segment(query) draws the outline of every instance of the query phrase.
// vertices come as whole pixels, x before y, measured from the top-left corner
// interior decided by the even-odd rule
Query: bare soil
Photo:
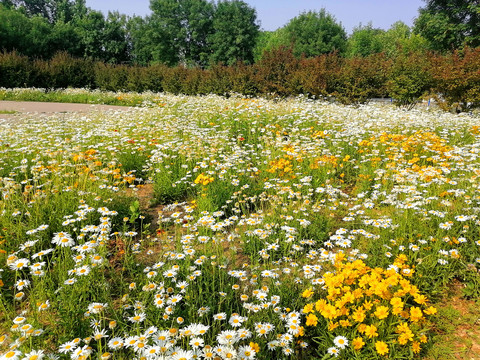
[[[130,107],[122,106],[106,105],[86,104],[66,103],[44,102],[9,101],[0,101],[0,111],[15,111],[18,113],[12,114],[0,114],[0,119],[8,119],[16,116],[20,113],[31,113],[52,114],[56,113],[79,112],[84,113],[92,111],[115,110],[128,110]]]

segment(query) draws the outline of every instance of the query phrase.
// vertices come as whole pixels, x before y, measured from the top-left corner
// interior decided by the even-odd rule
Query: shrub
[[[132,69],[124,65],[112,65],[104,63],[97,62],[95,66],[95,85],[99,88],[103,90],[112,91],[124,91],[128,90],[128,86],[129,84],[128,80],[131,73]]]
[[[334,54],[323,55],[312,58],[303,58],[300,60],[299,67],[294,76],[300,84],[300,92],[308,96],[321,97],[328,96],[330,93],[329,85],[331,85],[331,75],[334,70],[335,72],[339,65],[339,59],[337,53],[332,53]]]
[[[178,66],[173,68],[167,68],[164,75],[163,79],[162,84],[164,91],[169,92],[173,94],[177,94],[184,93],[184,88],[185,80],[188,74],[188,69],[182,66]]]
[[[144,84],[145,90],[149,90],[155,92],[164,92],[163,84],[163,80],[166,72],[168,68],[164,65],[160,64],[154,64],[147,67],[141,67],[140,74],[142,78],[142,84]]]
[[[66,52],[58,52],[48,63],[48,73],[49,79],[45,87],[52,88],[63,88],[72,87],[76,88],[91,87],[94,83],[95,76],[94,65],[91,60],[74,58]]]
[[[432,59],[432,70],[433,80],[435,84],[435,93],[441,94],[441,98],[437,96],[440,106],[446,110],[451,109],[458,111],[467,111],[473,108],[480,106],[480,48],[473,49],[466,47],[463,51],[459,51],[443,56],[434,56]]]
[[[228,74],[229,86],[227,87],[229,92],[239,93],[248,96],[254,96],[258,94],[259,90],[259,85],[256,81],[255,67],[247,65],[243,62],[239,62],[233,66],[227,67]]]
[[[384,95],[385,85],[390,66],[390,63],[383,54],[375,54],[367,57],[360,57],[344,59],[341,60],[341,66],[337,66],[333,72],[333,94],[340,103],[347,104],[352,104],[356,105],[368,102],[372,97]]]
[[[413,108],[419,100],[429,92],[433,84],[431,72],[432,66],[426,54],[417,52],[406,54],[402,53],[398,55],[393,64],[390,77],[387,83],[387,89],[389,94],[394,100],[395,104],[409,108]]]
[[[282,46],[282,47],[265,52],[261,60],[254,65],[256,69],[256,79],[261,93],[265,95],[274,95],[282,97],[298,94],[298,87],[292,83],[292,77],[299,67],[299,60],[295,57],[291,48],[287,48]]]
[[[12,88],[30,86],[29,82],[31,70],[30,62],[28,57],[20,55],[14,51],[12,52],[4,52],[0,53],[0,87]]]
[[[209,69],[178,67],[170,68],[162,64],[155,64],[145,67],[137,65],[114,65],[75,58],[65,52],[58,53],[50,60],[33,60],[13,52],[0,54],[0,86],[10,88],[31,86],[50,89],[73,87],[77,88],[88,87],[111,91],[125,91],[140,92],[149,91],[191,95],[211,93],[221,95],[236,93],[246,96],[270,96],[285,97],[303,94],[315,98],[332,96],[341,103],[358,105],[367,102],[373,97],[392,96],[397,105],[412,108],[425,95],[433,91],[441,107],[446,110],[466,111],[480,106],[480,48],[474,49],[468,48],[445,55],[436,55],[423,52],[399,52],[396,58],[387,57],[382,53],[364,57],[344,58],[336,52],[311,58],[296,58],[291,48],[280,47],[265,52],[261,60],[252,66],[239,62],[232,66],[216,64]]]

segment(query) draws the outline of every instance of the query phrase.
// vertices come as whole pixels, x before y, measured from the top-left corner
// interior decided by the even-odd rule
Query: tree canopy
[[[303,12],[275,31],[260,31],[256,10],[243,0],[150,0],[151,15],[143,17],[135,16],[129,17],[116,12],[103,13],[86,6],[86,0],[0,0],[0,50],[17,52],[32,57],[46,59],[51,58],[59,51],[67,52],[73,56],[113,63],[134,63],[145,65],[152,63],[161,63],[169,66],[208,67],[218,63],[232,65],[239,61],[250,64],[261,60],[265,52],[282,48],[291,49],[294,56],[307,58],[334,52],[347,57],[364,57],[377,53],[384,53],[389,58],[412,52],[430,49],[446,52],[467,46],[474,47],[480,46],[480,2],[476,0],[425,0],[425,6],[420,9],[413,29],[399,20],[387,30],[375,28],[371,23],[354,28],[353,32],[348,38],[342,25],[325,10]]]
[[[212,23],[213,28],[212,34],[209,39],[212,53],[211,56],[211,63],[216,63],[221,62],[230,65],[239,60],[249,63],[253,63],[253,51],[259,32],[259,26],[257,22],[256,10],[243,1],[239,0],[225,1],[226,0],[217,2]]]
[[[336,51],[343,53],[346,48],[346,42],[347,36],[345,31],[341,24],[337,23],[334,17],[327,13],[325,9],[321,9],[319,12],[311,11],[305,12],[294,18],[287,24],[285,28],[288,40],[293,46],[293,51],[296,56],[304,55],[310,57]]]
[[[466,45],[473,47],[480,46],[480,2],[477,0],[425,0],[426,6],[420,9],[418,18],[415,21],[415,32],[421,35],[430,42],[432,48],[441,51],[447,51],[464,47]]]
[[[254,50],[255,60],[262,58],[264,52],[283,47],[291,47],[296,57],[304,56],[308,58],[337,51],[343,55],[346,49],[347,34],[341,24],[337,23],[333,16],[327,13],[324,8],[318,12],[312,11],[302,13],[288,22],[284,27],[280,28],[273,32],[265,31],[260,34],[257,44]]]
[[[175,65],[178,63],[186,65],[205,65],[208,61],[207,40],[212,31],[213,5],[205,0],[185,0],[181,1],[173,0],[151,0],[150,6],[152,13],[150,20],[150,25],[154,49],[154,60],[165,63],[169,65]]]
[[[370,22],[368,25],[364,26],[360,25],[354,28],[352,34],[349,38],[347,44],[347,54],[349,57],[360,56],[367,56],[371,54],[378,53],[382,52],[383,48],[382,40],[381,36],[384,32],[383,30],[374,28]]]

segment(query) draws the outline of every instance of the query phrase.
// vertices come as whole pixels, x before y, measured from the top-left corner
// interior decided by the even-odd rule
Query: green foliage
[[[67,52],[71,55],[77,57],[82,57],[84,54],[84,47],[82,43],[81,34],[78,28],[72,22],[68,22],[58,21],[53,26],[51,34],[50,33],[49,43],[52,51],[63,51]],[[49,58],[55,54],[45,54],[44,58]]]
[[[23,55],[32,56],[42,55],[49,50],[46,43],[49,36],[50,26],[46,20],[37,16],[30,19],[24,14],[16,10],[4,8],[0,3],[0,49],[4,51],[11,51],[15,50]]]
[[[400,53],[407,54],[411,52],[418,52],[425,51],[429,49],[428,41],[419,34],[415,34],[411,31],[410,27],[401,21],[397,21],[386,31],[379,35],[382,46],[382,51],[386,53],[387,56],[393,58],[400,54]]]
[[[336,22],[334,17],[326,12],[324,8],[317,12],[311,11],[305,12],[294,18],[284,27],[289,41],[293,44],[293,54],[298,57],[302,55],[307,57],[311,57],[336,51],[343,53],[346,47],[346,33],[342,26]]]
[[[94,81],[93,61],[88,60],[76,59],[72,57],[67,53],[63,52],[64,53],[59,53],[53,58],[49,62],[48,72],[49,78],[47,87],[49,88],[86,87],[84,86],[91,87]]]
[[[128,83],[127,80],[129,71],[126,66],[120,65],[113,65],[101,63],[97,63],[95,66],[95,85],[99,88],[103,90],[114,91],[115,89],[122,90],[127,90]]]
[[[254,51],[255,62],[263,58],[265,54],[281,47],[286,48],[291,47],[294,55],[298,58],[302,56],[309,58],[328,53],[335,52],[343,53],[346,48],[346,33],[342,26],[335,21],[334,17],[326,12],[323,8],[319,12],[309,11],[301,14],[294,18],[285,26],[272,32],[261,32]]]
[[[86,57],[114,63],[129,61],[130,57],[127,39],[127,23],[126,16],[115,13],[109,13],[106,19],[101,12],[89,10],[81,0],[73,2],[66,0],[57,1],[15,1],[9,8],[0,2],[0,49],[8,51],[16,50],[23,55],[36,58],[50,59],[59,51],[65,51],[75,57]]]
[[[106,62],[111,63],[120,63],[129,61],[129,47],[126,40],[127,36],[127,26],[126,28],[127,21],[126,16],[116,12],[109,12],[104,25],[102,42],[103,44],[101,59]]]
[[[480,5],[478,1],[464,0],[426,0],[426,6],[420,9],[420,13],[415,22],[415,31],[428,40],[432,49],[442,51],[447,51],[455,49],[460,49],[465,45],[473,47],[480,46]]]
[[[426,51],[429,47],[428,41],[420,35],[412,33],[409,26],[400,21],[396,21],[387,31],[373,28],[371,23],[364,27],[360,26],[354,30],[352,35],[349,37],[347,45],[347,56],[365,56],[377,53],[384,52],[390,58],[394,58],[401,53],[406,54],[414,52]]]
[[[205,0],[187,0],[183,1],[169,0],[152,0],[150,6],[153,12],[150,18],[150,30],[152,38],[151,41],[154,46],[153,60],[170,65],[184,64],[185,65],[203,66],[207,64],[209,55],[206,45],[209,37],[212,32],[213,5]]]
[[[381,34],[385,33],[380,29],[375,29],[370,22],[366,27],[361,25],[355,28],[354,29],[352,34],[349,38],[347,42],[347,56],[351,57],[360,56],[367,56],[371,54],[382,52],[383,46],[381,39]]]
[[[228,1],[224,1],[217,2],[213,18],[213,33],[209,36],[209,41],[212,53],[211,58],[211,63],[216,63],[221,62],[228,65],[232,65],[240,60],[249,63],[253,63],[253,50],[259,31],[259,27],[256,17],[256,11],[243,1],[239,0]]]
[[[34,16],[40,16],[47,19],[51,22],[54,20],[56,4],[56,1],[52,0],[9,0],[8,3],[13,6],[22,10],[26,14],[31,17]]]
[[[431,65],[426,55],[422,53],[411,53],[407,55],[402,54],[397,57],[393,65],[391,75],[387,84],[387,88],[390,95],[394,100],[397,105],[411,108],[431,89],[432,85]]]
[[[26,56],[22,56],[15,52],[8,53],[4,52],[0,54],[0,86],[9,87],[21,87],[28,86],[30,77],[30,62]]]
[[[271,51],[282,46],[287,47],[290,45],[285,26],[274,31],[262,31],[260,32],[255,46],[253,50],[255,63],[261,60],[264,53]]]
[[[149,48],[150,44],[149,32],[150,28],[148,27],[147,18],[143,18],[138,16],[134,16],[129,18],[128,19],[126,25],[127,32],[129,37],[130,53],[130,58],[133,62],[137,64],[144,65],[148,64],[152,59],[152,54]]]

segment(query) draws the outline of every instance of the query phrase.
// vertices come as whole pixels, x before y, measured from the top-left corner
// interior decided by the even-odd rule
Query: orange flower
[[[250,341],[249,346],[257,353],[259,353],[260,349],[259,345],[257,343],[251,342]]]
[[[324,309],[327,303],[325,299],[321,299],[319,300],[315,303],[315,307],[316,311],[320,312],[321,311]]]
[[[335,306],[329,304],[328,303],[322,311],[321,310],[321,315],[326,318],[329,319],[333,319],[337,317],[337,310]]]
[[[305,305],[303,309],[303,313],[308,314],[306,313],[314,312],[313,308],[314,306],[314,304],[312,303]]]
[[[366,316],[365,317],[365,312],[362,308],[358,308],[352,315],[353,320],[360,323],[364,321]]]

